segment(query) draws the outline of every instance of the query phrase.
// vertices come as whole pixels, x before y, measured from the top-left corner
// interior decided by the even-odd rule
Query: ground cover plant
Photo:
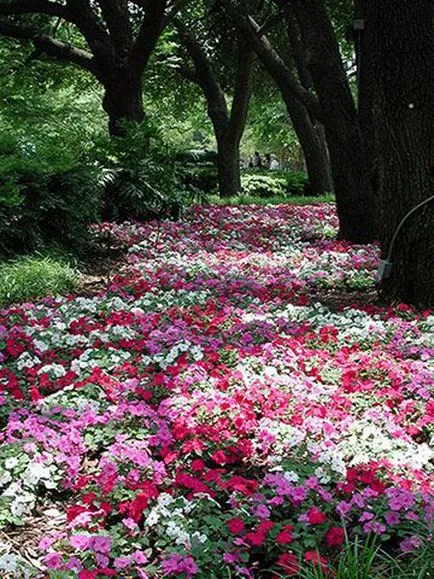
[[[337,218],[332,203],[303,206],[191,207],[179,222],[104,224],[93,227],[95,237],[110,236],[129,252],[107,289],[93,297],[53,297],[0,310],[0,418],[2,425],[0,456],[0,523],[10,538],[21,524],[19,543],[0,538],[0,574],[5,577],[30,576],[85,579],[105,577],[175,578],[286,577],[391,577],[390,560],[406,577],[431,576],[434,509],[433,437],[434,433],[433,360],[434,316],[428,311],[417,312],[402,303],[386,309],[358,299],[372,291],[380,253],[376,246],[353,246],[336,240]],[[318,302],[320,297],[337,292],[355,305],[330,308]],[[369,553],[382,554],[374,570]]]

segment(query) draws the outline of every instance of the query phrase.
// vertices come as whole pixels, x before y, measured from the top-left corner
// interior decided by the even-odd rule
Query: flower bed
[[[335,241],[336,216],[332,205],[194,209],[179,223],[105,225],[100,229],[129,250],[124,267],[117,273],[107,291],[93,298],[70,297],[17,306],[0,312],[0,417],[2,424],[0,459],[0,525],[25,524],[31,514],[54,511],[63,517],[62,528],[40,537],[39,548],[48,576],[86,579],[107,576],[205,578],[275,576],[296,576],[303,561],[327,567],[348,539],[375,534],[391,554],[412,553],[432,539],[434,512],[433,436],[434,404],[432,372],[434,316],[402,305],[388,309],[368,305],[332,311],[310,300],[310,296],[331,289],[357,295],[372,288],[379,255],[376,247],[354,247]],[[15,569],[24,561],[0,556],[0,569]]]

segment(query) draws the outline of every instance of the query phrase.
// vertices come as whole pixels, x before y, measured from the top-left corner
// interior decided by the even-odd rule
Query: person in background
[[[271,163],[271,155],[266,153],[264,163],[264,168],[269,169],[270,169]]]
[[[270,165],[270,169],[273,170],[278,170],[280,166],[279,167],[279,163],[275,157],[274,156],[271,160]]]
[[[262,166],[262,161],[260,155],[258,151],[256,151],[254,155],[253,162],[253,167],[256,168],[261,168]]]

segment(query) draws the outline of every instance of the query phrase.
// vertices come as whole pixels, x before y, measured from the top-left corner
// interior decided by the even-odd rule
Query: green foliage
[[[66,247],[79,251],[86,246],[88,239],[87,225],[97,219],[100,202],[100,196],[96,169],[88,165],[81,168],[77,166],[57,172],[46,165],[44,159],[31,152],[27,154],[20,153],[18,143],[8,149],[0,140],[0,254],[6,255],[34,250],[42,246],[59,241]]]
[[[168,217],[177,217],[185,200],[185,195],[180,168],[176,160],[176,151],[164,143],[161,133],[148,120],[139,125],[125,126],[125,136],[102,140],[95,149],[95,154],[101,173],[101,184],[103,188],[104,204],[103,217],[107,219],[123,220],[132,218],[141,219]]]
[[[0,307],[12,303],[25,301],[46,296],[54,296],[64,294],[72,291],[77,284],[77,275],[74,269],[66,262],[57,258],[34,255],[20,258],[0,266]]]
[[[242,186],[241,190],[243,195],[260,197],[264,198],[276,196],[302,195],[306,191],[308,182],[306,174],[302,172],[280,171],[260,170],[254,169],[243,172],[241,182]]]
[[[392,556],[379,546],[375,536],[368,536],[364,542],[357,537],[350,541],[347,536],[346,543],[342,551],[338,554],[333,562],[323,565],[319,563],[302,563],[298,575],[302,579],[327,579],[331,577],[338,579],[427,579],[434,576],[434,551],[432,543],[428,537],[419,553],[412,553],[412,556],[407,558],[403,557],[397,558]]]
[[[82,73],[70,67],[53,69],[52,64],[33,59],[30,52],[12,42],[3,39],[0,45],[1,65],[6,69],[0,81],[0,153],[0,255],[6,256],[33,251],[54,242],[80,252],[85,251],[88,240],[87,225],[98,217],[100,202],[100,191],[97,168],[87,161],[92,140],[103,128],[103,116],[100,112],[99,95],[96,91],[83,90],[85,80]]]
[[[221,205],[239,206],[242,205],[260,205],[264,206],[271,205],[287,204],[296,205],[306,205],[314,203],[330,203],[335,201],[335,198],[331,195],[318,197],[302,196],[292,196],[288,198],[276,197],[269,197],[265,198],[241,195],[240,196],[229,198],[221,198],[218,196],[210,196],[208,199],[209,203]]]
[[[241,178],[241,191],[242,195],[251,196],[257,196],[263,198],[276,196],[281,197],[285,196],[285,181],[282,179],[273,175],[264,174],[258,172],[257,174],[253,173],[244,174]]]

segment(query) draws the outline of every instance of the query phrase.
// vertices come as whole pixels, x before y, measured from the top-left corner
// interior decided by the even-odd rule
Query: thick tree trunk
[[[314,124],[306,108],[294,96],[292,92],[283,83],[279,83],[281,92],[290,118],[294,129],[304,154],[307,171],[311,188],[311,194],[315,196],[322,195],[333,191],[333,184],[324,136],[322,128],[318,123]]]
[[[356,243],[371,243],[377,236],[376,213],[370,178],[370,171],[366,164],[366,155],[356,109],[339,51],[339,46],[323,0],[291,0],[297,18],[304,44],[309,54],[309,69],[321,107],[322,119],[325,129],[332,170],[338,215],[340,222],[340,238]]]
[[[103,107],[109,118],[109,131],[111,136],[123,136],[125,133],[123,123],[126,122],[140,123],[144,118],[141,81],[128,75],[123,74],[105,84],[105,91],[103,101]]]
[[[237,196],[241,188],[240,165],[240,159],[239,142],[227,136],[222,136],[217,139],[217,158],[218,180],[219,191],[220,197],[227,198]]]
[[[391,239],[399,224],[410,210],[434,194],[434,129],[432,114],[434,109],[433,72],[434,53],[433,30],[434,7],[431,0],[413,0],[409,3],[398,0],[365,0],[364,72],[361,78],[368,103],[372,103],[372,122],[376,153],[378,157],[378,182],[381,205],[381,246],[384,259],[389,255]],[[434,202],[432,201],[409,217],[397,237],[391,257],[392,265],[391,275],[381,286],[382,294],[391,301],[398,300],[417,305],[434,306]]]

